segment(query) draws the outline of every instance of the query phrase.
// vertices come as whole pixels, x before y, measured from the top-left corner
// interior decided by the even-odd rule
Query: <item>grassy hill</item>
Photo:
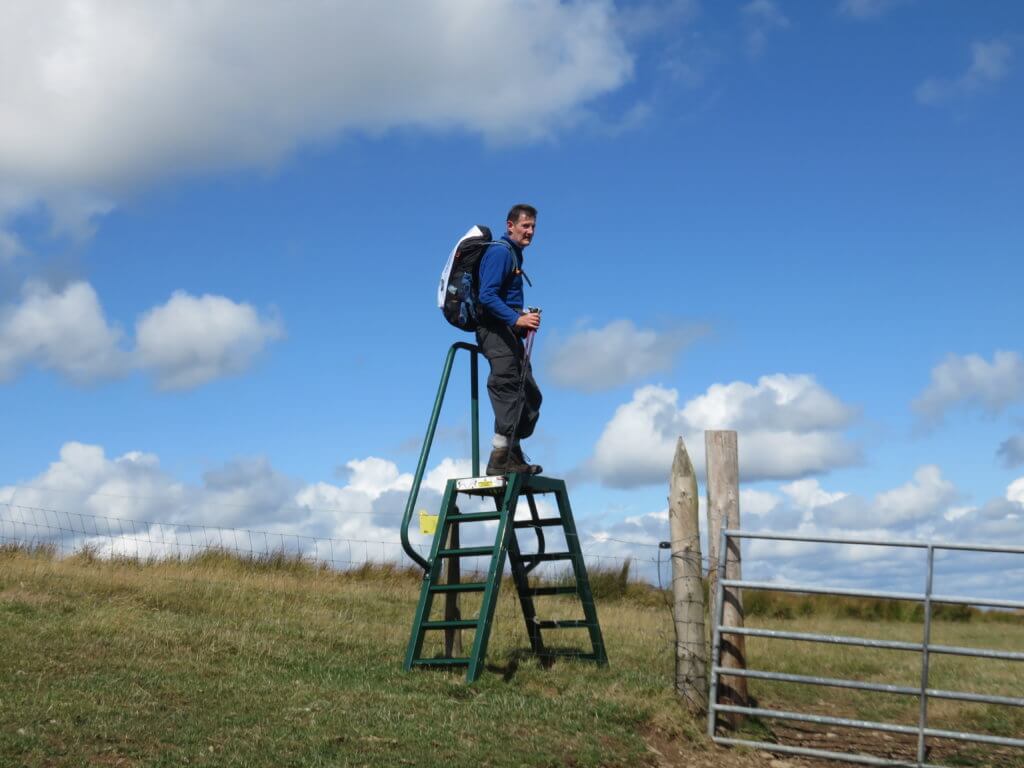
[[[660,592],[637,584],[622,591],[620,574],[605,574],[598,605],[611,663],[607,669],[561,660],[548,670],[526,652],[528,643],[512,590],[502,591],[485,676],[472,687],[452,672],[402,673],[401,666],[419,584],[419,574],[379,566],[341,575],[282,558],[259,564],[211,553],[192,560],[150,563],[101,561],[86,554],[62,560],[14,549],[0,552],[0,765],[419,766],[607,766],[611,765],[768,766],[767,754],[711,747],[702,734],[704,725],[683,714],[671,691],[674,641],[670,613]],[[913,677],[916,658],[890,659],[876,651],[865,657],[812,646],[782,648],[768,641],[748,647],[752,666],[806,672],[811,664],[823,666],[819,674],[852,674],[893,683]],[[759,685],[752,690],[762,704],[867,716],[880,713],[901,720],[916,716],[916,700],[870,701],[863,695],[781,685]],[[963,620],[934,623],[942,642],[1024,648],[1021,624]],[[879,620],[869,629],[856,617],[764,618],[775,626],[799,621],[802,629],[911,638],[918,629],[912,622]],[[954,659],[932,684],[941,688],[964,678],[1008,695],[1019,695],[1024,670],[995,661],[979,673]],[[965,726],[1014,735],[1024,732],[1019,712],[955,705],[936,714]],[[979,756],[965,751],[963,760],[980,765],[1024,765],[1013,752],[994,750]],[[766,735],[768,724],[749,723],[754,736]]]

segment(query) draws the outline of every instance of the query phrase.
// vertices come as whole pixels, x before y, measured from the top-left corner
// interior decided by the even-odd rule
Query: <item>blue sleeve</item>
[[[508,306],[500,296],[500,290],[513,270],[513,256],[508,248],[493,244],[486,250],[479,267],[479,299],[481,304],[489,314],[507,325],[514,325],[520,313]]]

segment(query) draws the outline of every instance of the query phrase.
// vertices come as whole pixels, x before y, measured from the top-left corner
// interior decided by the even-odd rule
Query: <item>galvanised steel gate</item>
[[[709,735],[719,744],[748,746],[774,752],[825,758],[878,766],[903,766],[917,768],[940,765],[926,762],[928,737],[1024,748],[1024,739],[928,727],[928,703],[931,698],[1024,708],[1024,698],[929,688],[929,660],[932,655],[941,654],[1024,662],[1024,652],[943,645],[931,643],[932,608],[937,604],[1024,610],[1024,601],[932,593],[936,551],[956,551],[1024,555],[1024,548],[992,546],[977,544],[947,544],[799,536],[726,530],[721,535],[719,573],[724,575],[730,540],[750,539],[927,550],[927,562],[924,593],[912,593],[819,587],[808,585],[720,579],[718,584],[712,646],[708,724]],[[923,639],[919,643],[729,626],[721,626],[726,591],[740,589],[886,599],[921,603],[923,610]],[[722,637],[726,634],[914,652],[921,654],[920,686],[913,687],[863,682],[854,680],[720,667]],[[719,680],[724,675],[919,697],[919,722],[914,726],[717,703]],[[916,736],[916,761],[892,759],[850,752],[843,752],[730,737],[715,733],[718,713],[734,713],[752,716]]]

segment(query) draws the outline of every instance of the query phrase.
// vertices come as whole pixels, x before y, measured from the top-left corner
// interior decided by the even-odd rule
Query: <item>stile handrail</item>
[[[408,530],[430,453],[456,353],[461,349],[466,350],[470,355],[470,374],[472,465],[473,477],[478,476],[480,467],[479,432],[478,357],[481,350],[478,346],[463,342],[456,342],[450,347],[446,356],[436,397],[404,513],[400,531],[402,547],[406,554],[426,572],[430,569],[429,562],[413,548],[409,539]]]

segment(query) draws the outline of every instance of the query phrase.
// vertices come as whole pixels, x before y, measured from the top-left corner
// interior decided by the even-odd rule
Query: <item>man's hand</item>
[[[515,325],[517,328],[521,328],[529,330],[535,330],[539,328],[540,324],[540,313],[526,313],[520,315],[517,319]]]

